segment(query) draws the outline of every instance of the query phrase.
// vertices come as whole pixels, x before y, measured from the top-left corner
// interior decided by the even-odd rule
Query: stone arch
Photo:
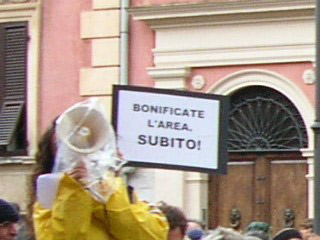
[[[290,100],[292,104],[296,107],[301,116],[306,127],[307,134],[308,138],[308,148],[313,150],[314,140],[313,133],[311,127],[313,123],[314,119],[314,110],[312,105],[303,92],[292,82],[288,79],[281,75],[272,71],[256,69],[250,69],[236,72],[229,75],[220,80],[210,88],[207,92],[210,93],[225,95],[230,95],[234,92],[242,88],[252,86],[263,86],[271,88],[276,90],[282,94]]]

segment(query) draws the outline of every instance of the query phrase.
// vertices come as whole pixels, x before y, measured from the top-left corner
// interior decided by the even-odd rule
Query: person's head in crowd
[[[202,221],[195,219],[187,219],[187,233],[189,230],[198,229],[205,229],[205,225]]]
[[[15,207],[10,203],[2,199],[0,199],[0,240],[14,240],[18,237],[19,224],[18,222],[20,217],[19,213]]]
[[[253,236],[257,237],[262,240],[270,240],[271,238],[271,228],[269,224],[265,222],[261,222],[256,221],[252,222],[251,222],[247,227],[244,233],[245,236]]]
[[[305,221],[300,224],[300,232],[302,236],[303,240],[306,240],[313,235],[313,219],[308,218],[304,220]]]
[[[169,227],[168,240],[182,240],[184,237],[186,232],[187,224],[187,220],[185,214],[177,207],[172,206],[162,202],[159,208],[166,217],[169,224]]]
[[[301,234],[299,230],[292,228],[286,228],[281,230],[274,235],[273,240],[301,240],[303,239]]]
[[[201,229],[196,229],[198,228],[194,229],[193,229],[187,232],[187,237],[191,240],[198,240],[202,239],[204,235],[204,231]]]
[[[242,235],[238,232],[231,228],[227,228],[221,227],[220,226],[213,230],[209,230],[204,238],[201,239],[204,240],[245,240],[244,236]]]
[[[200,220],[194,219],[188,219],[187,222],[187,228],[186,232],[187,236],[190,240],[201,240],[204,235],[204,230],[205,226],[204,225]]]

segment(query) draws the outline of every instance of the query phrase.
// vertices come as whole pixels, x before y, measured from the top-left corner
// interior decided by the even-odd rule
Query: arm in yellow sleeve
[[[147,203],[139,201],[133,204],[129,201],[126,185],[120,177],[115,180],[118,181],[119,187],[116,192],[112,195],[106,205],[108,222],[109,226],[109,231],[111,235],[117,239],[122,240],[132,240],[136,239],[143,240],[166,240],[168,235],[169,226],[165,217],[162,213],[152,213],[150,207]]]
[[[34,211],[33,215],[34,225],[37,240],[69,240],[73,239],[82,240],[86,240],[91,222],[92,212],[92,199],[89,193],[83,189],[81,185],[66,174],[61,180],[56,198],[53,205],[52,209],[48,209],[42,208],[40,204],[36,203],[34,206]]]

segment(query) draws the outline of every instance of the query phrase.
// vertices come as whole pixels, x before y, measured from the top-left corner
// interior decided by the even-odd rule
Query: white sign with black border
[[[225,174],[228,159],[227,146],[227,132],[228,120],[229,100],[227,96],[181,91],[132,86],[113,85],[113,123],[117,136],[117,145],[119,150],[125,159],[129,161],[129,165],[134,166],[185,170],[211,173],[214,172]]]

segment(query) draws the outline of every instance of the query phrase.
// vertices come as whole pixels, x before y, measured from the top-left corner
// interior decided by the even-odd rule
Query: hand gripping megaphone
[[[108,199],[113,192],[116,186],[112,186],[111,179],[115,172],[119,170],[126,161],[119,159],[117,152],[115,136],[114,131],[110,123],[108,122],[104,108],[97,98],[91,98],[87,100],[76,104],[65,111],[56,121],[57,150],[53,169],[53,173],[69,172],[81,161],[86,165],[88,172],[88,179],[85,180],[86,187],[93,195],[98,200],[104,202]],[[102,184],[109,180],[107,186]]]

